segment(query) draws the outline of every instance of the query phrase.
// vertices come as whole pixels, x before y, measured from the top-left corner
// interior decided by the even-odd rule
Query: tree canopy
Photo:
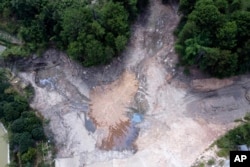
[[[183,13],[182,26],[179,26],[178,34],[177,35],[178,39],[175,46],[176,52],[180,55],[181,64],[185,66],[195,66],[214,76],[221,77],[226,77],[247,72],[250,70],[250,54],[249,50],[250,28],[250,16],[249,3],[245,2],[248,0],[196,0],[192,1],[186,0],[180,0],[179,12]]]
[[[4,71],[0,69],[0,120],[5,126],[8,130],[11,155],[20,154],[21,158],[22,159],[13,161],[21,163],[25,166],[30,163],[33,167],[34,160],[37,156],[37,154],[34,154],[38,143],[42,142],[46,139],[41,118],[39,118],[29,106],[27,99],[24,97],[19,95],[12,87],[9,83]],[[12,156],[15,157],[17,156]]]
[[[47,0],[35,0],[31,1],[17,0],[0,1],[0,20],[8,20],[2,24],[0,23],[0,29],[5,27],[5,31],[11,32],[11,28],[3,25],[5,24],[10,25],[10,20],[17,24],[15,33],[25,42],[24,47],[30,52],[34,52],[50,46],[55,46],[60,49],[66,51],[70,57],[82,63],[83,65],[88,66],[108,63],[113,57],[118,55],[124,48],[127,43],[130,33],[129,26],[135,19],[139,11],[143,10],[148,2],[148,0],[99,0],[94,2],[87,0],[69,0],[61,1],[57,0],[53,1]],[[7,50],[5,55],[11,55],[10,51]]]

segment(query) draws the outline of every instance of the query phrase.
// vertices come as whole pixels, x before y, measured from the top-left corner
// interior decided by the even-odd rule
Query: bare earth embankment
[[[183,75],[182,70],[175,67],[178,60],[173,48],[174,44],[173,32],[179,20],[175,6],[162,5],[160,0],[152,0],[145,16],[141,16],[133,27],[131,39],[121,58],[115,60],[109,65],[103,67],[83,68],[76,63],[69,60],[64,54],[54,50],[48,50],[40,61],[46,64],[45,68],[19,73],[20,77],[30,82],[35,87],[35,96],[31,104],[35,108],[49,121],[49,128],[55,141],[58,151],[56,162],[57,167],[79,166],[102,167],[106,166],[121,167],[189,167],[215,139],[234,126],[234,120],[243,116],[249,109],[250,105],[247,99],[250,86],[250,77],[246,76],[231,78],[224,80],[214,80],[198,78],[194,75],[187,77]],[[144,121],[135,125],[131,123],[131,110],[144,114]],[[139,133],[133,130],[140,128]],[[132,145],[127,147],[128,143]]]

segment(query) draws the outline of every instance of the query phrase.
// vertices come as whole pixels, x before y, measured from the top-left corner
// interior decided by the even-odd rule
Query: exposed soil
[[[97,125],[97,129],[102,131],[103,135],[101,144],[101,148],[108,150],[115,148],[123,148],[122,142],[122,138],[129,132],[130,126],[130,122],[129,118],[126,113],[126,109],[131,103],[138,89],[138,82],[134,74],[129,72],[124,72],[120,79],[116,80],[116,81],[109,85],[100,86],[96,87],[91,91],[90,96],[91,104],[90,111],[89,115],[92,120],[94,120],[95,125]],[[119,139],[121,137],[121,141],[115,141]]]
[[[191,80],[205,78],[203,74],[195,70],[191,71],[192,77],[185,76],[180,68],[176,68],[178,58],[174,51],[174,39],[173,32],[179,21],[175,5],[162,5],[161,0],[151,0],[149,8],[145,15],[140,17],[132,29],[132,36],[125,51],[120,58],[115,59],[110,65],[90,68],[84,68],[72,61],[64,54],[55,50],[48,50],[42,58],[35,57],[30,62],[31,69],[18,75],[29,82],[35,87],[35,96],[31,105],[39,111],[46,119],[50,120],[49,127],[55,140],[58,151],[56,163],[58,167],[69,164],[75,164],[96,167],[100,166],[135,167],[142,166],[183,167],[190,166],[201,153],[218,137],[234,126],[234,119],[242,117],[250,108],[249,100],[250,76],[244,76],[227,79],[225,83],[216,79],[216,86],[212,87],[214,80]],[[143,113],[144,119],[142,123],[135,124],[131,123],[131,113]],[[42,67],[33,71],[34,67],[32,62],[43,63]],[[132,145],[132,149],[124,146],[128,141]],[[139,134],[135,129],[140,129]]]

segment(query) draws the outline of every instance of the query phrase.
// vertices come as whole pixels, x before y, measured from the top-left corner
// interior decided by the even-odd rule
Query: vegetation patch
[[[250,8],[249,1],[245,0],[180,0],[179,12],[183,13],[183,17],[175,33],[178,37],[175,47],[176,52],[179,54],[182,65],[189,66],[196,66],[202,70],[214,76],[221,77],[226,77],[247,72],[250,71],[250,17]]]
[[[45,0],[17,1],[8,0],[0,2],[0,7],[0,28],[3,27],[4,31],[14,34],[19,37],[25,42],[22,46],[27,54],[34,52],[40,53],[44,49],[48,47],[56,47],[67,52],[70,57],[82,63],[83,65],[88,66],[108,63],[112,58],[116,56],[124,49],[130,35],[130,31],[129,26],[135,19],[138,13],[142,11],[146,6],[149,0],[99,0],[95,1],[83,0],[67,0],[63,1],[59,0]],[[20,49],[10,47],[10,50],[7,49],[5,55],[9,56],[18,55],[22,55],[24,52]],[[0,37],[0,41],[6,42]]]
[[[47,144],[47,140],[44,132],[42,119],[36,115],[34,110],[29,107],[28,100],[30,94],[27,94],[27,96],[23,96],[19,95],[13,87],[9,83],[7,79],[3,70],[1,70],[0,73],[0,120],[8,130],[8,138],[10,146],[10,150],[11,160],[10,166],[27,166],[25,167],[47,164],[43,157],[47,156],[48,150],[50,149],[50,145]],[[27,92],[31,92],[31,88],[27,88]]]
[[[211,166],[215,164],[215,159],[212,158],[208,160],[207,165]]]
[[[245,117],[245,118],[243,119],[248,120],[246,123],[246,121],[242,124],[226,133],[226,134],[216,141],[215,144],[218,146],[219,150],[216,154],[220,157],[226,157],[229,155],[229,151],[236,150],[238,145],[245,145],[250,146],[250,127],[249,116],[249,112]]]

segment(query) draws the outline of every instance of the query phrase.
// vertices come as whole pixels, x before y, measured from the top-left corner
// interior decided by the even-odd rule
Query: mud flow
[[[89,115],[98,129],[102,132],[102,137],[99,137],[99,142],[98,147],[105,150],[115,150],[134,149],[135,147],[133,143],[138,135],[139,129],[135,127],[135,123],[128,115],[126,108],[130,106],[138,89],[138,82],[134,74],[130,72],[124,72],[120,78],[114,82],[108,85],[99,86],[94,88],[90,93],[91,106]]]
[[[26,71],[17,73],[20,77],[34,87],[35,93],[31,106],[50,122],[46,127],[58,150],[56,157],[56,163],[58,167],[78,166],[99,167],[128,167],[132,166],[167,167],[190,167],[199,156],[220,136],[235,126],[234,120],[243,117],[250,107],[250,76],[242,76],[221,80],[209,78],[195,69],[190,71],[190,77],[183,74],[183,67],[177,66],[178,57],[174,51],[175,38],[173,33],[179,22],[179,17],[176,4],[170,5],[163,5],[161,0],[150,0],[149,7],[145,14],[141,15],[131,28],[131,37],[124,52],[110,64],[97,67],[85,68],[70,59],[66,54],[53,49],[46,51],[43,56],[33,58],[29,61],[21,63]]]

